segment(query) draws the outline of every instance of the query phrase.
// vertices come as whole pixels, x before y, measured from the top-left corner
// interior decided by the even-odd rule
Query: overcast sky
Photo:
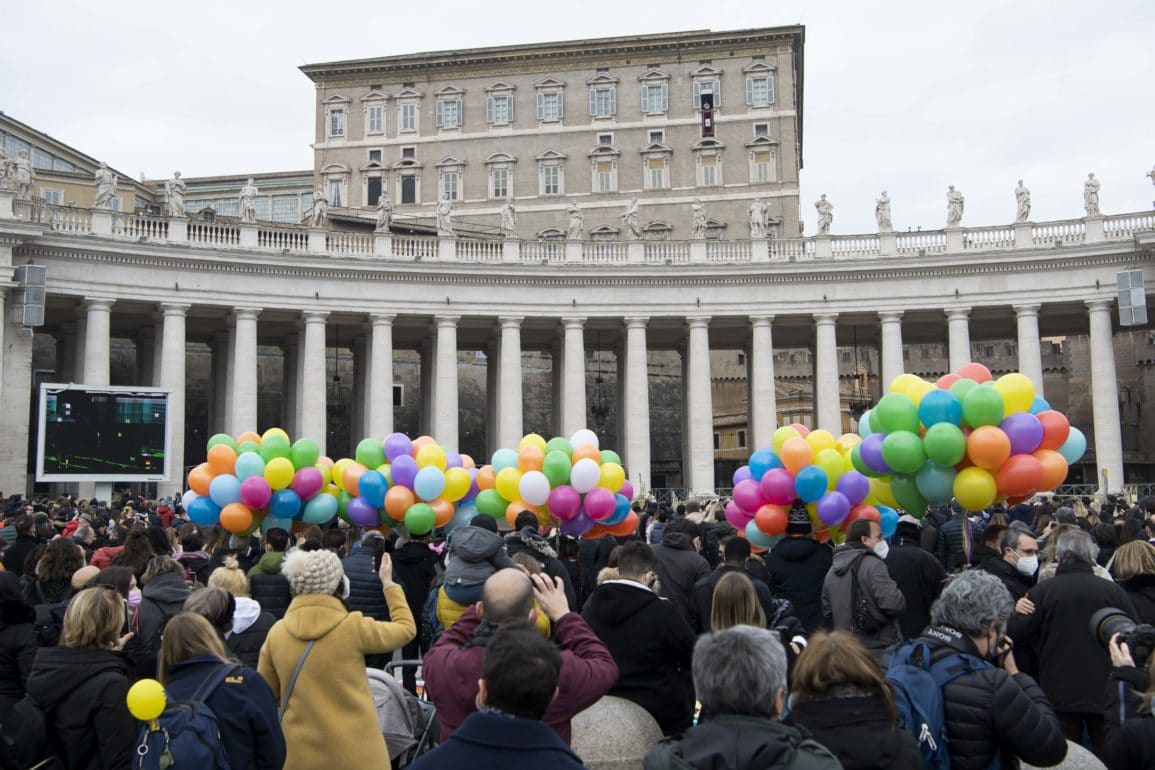
[[[833,233],[873,232],[873,200],[884,187],[892,197],[895,229],[942,227],[947,184],[955,184],[966,196],[965,226],[1012,222],[1016,179],[1023,178],[1033,194],[1034,220],[1081,217],[1083,181],[1090,170],[1102,180],[1101,207],[1108,214],[1151,209],[1155,187],[1144,175],[1155,162],[1155,0],[963,0],[776,2],[674,0],[660,4],[586,0],[576,5],[538,0],[441,0],[400,4],[351,0],[326,3],[200,0],[184,3],[56,0],[49,2],[5,2],[0,18],[0,110],[128,173],[162,178],[178,168],[187,176],[310,169],[314,104],[311,83],[296,67],[306,63],[459,48],[697,29],[723,30],[802,23],[806,25],[803,217],[812,233],[817,195],[826,192],[835,206]]]

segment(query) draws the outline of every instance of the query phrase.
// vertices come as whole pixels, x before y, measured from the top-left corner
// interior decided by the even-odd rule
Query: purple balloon
[[[873,433],[860,443],[860,451],[863,462],[874,471],[881,474],[888,474],[893,471],[883,458],[882,445],[886,436],[882,433]]]
[[[551,513],[563,523],[571,519],[581,510],[581,495],[570,485],[560,485],[552,490],[549,494],[547,502]]]
[[[296,472],[290,487],[303,500],[308,500],[321,491],[324,481],[321,473],[316,467],[305,467]]]
[[[560,528],[561,534],[571,536],[578,537],[586,533],[594,526],[594,522],[586,516],[584,512],[580,512],[572,518],[561,523]]]
[[[463,467],[463,461],[461,456],[458,452],[451,450],[446,450],[446,469],[450,468]]]
[[[412,490],[415,477],[419,469],[416,460],[412,457],[408,455],[399,455],[391,462],[391,478],[393,486],[402,486]]]
[[[753,479],[752,473],[748,465],[739,467],[734,473],[732,479],[732,485],[736,487],[743,481]]]
[[[474,501],[481,490],[477,488],[477,468],[468,468],[465,470],[469,471],[469,491],[464,494],[466,496],[457,501],[458,505],[465,503],[470,503]]]
[[[634,490],[631,483],[626,479],[622,484],[618,491],[619,494],[627,498],[627,500],[633,501],[634,495]]]
[[[359,526],[375,526],[379,524],[379,515],[377,509],[374,507],[362,497],[355,497],[349,503],[347,513],[348,518],[350,522]]]
[[[391,463],[396,459],[402,456],[412,456],[412,442],[406,434],[400,433],[393,433],[385,439],[384,444],[385,453],[387,460]]]
[[[828,526],[836,526],[842,523],[849,514],[851,506],[850,501],[843,493],[835,491],[825,493],[818,501],[816,506],[818,517],[822,523]]]
[[[844,473],[839,479],[836,486],[837,491],[843,494],[852,505],[860,504],[870,492],[870,483],[867,477],[855,470],[851,470]]]
[[[1041,422],[1035,415],[1028,413],[1016,413],[1007,417],[1001,422],[1000,427],[1010,439],[1012,455],[1032,453],[1038,449],[1044,437],[1044,429]]]

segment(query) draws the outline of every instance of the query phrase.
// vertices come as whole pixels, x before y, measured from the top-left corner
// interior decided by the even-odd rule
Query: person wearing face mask
[[[999,539],[999,554],[983,561],[977,568],[997,577],[1007,589],[1016,603],[1024,599],[1028,591],[1035,585],[1039,564],[1039,547],[1036,539],[1028,533],[1016,527],[1011,527],[1003,531]],[[1025,600],[1023,605],[1025,609],[1030,600]]]
[[[881,666],[885,663],[888,649],[902,640],[902,634],[898,619],[905,609],[906,601],[899,587],[891,577],[885,562],[889,549],[878,522],[861,519],[855,521],[847,528],[845,542],[834,550],[832,567],[825,576],[822,589],[822,611],[828,627],[853,632]]]

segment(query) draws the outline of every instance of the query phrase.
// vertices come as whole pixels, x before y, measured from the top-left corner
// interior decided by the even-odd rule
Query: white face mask
[[[889,552],[889,544],[884,540],[883,540],[873,546],[873,551],[881,558],[885,560]]]
[[[1025,576],[1033,576],[1038,569],[1039,565],[1038,556],[1022,556],[1017,562],[1016,567],[1019,572]]]

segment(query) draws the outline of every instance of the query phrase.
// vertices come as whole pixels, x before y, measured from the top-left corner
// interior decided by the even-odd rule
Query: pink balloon
[[[744,530],[748,522],[753,520],[753,514],[747,512],[740,507],[732,499],[726,506],[725,513],[727,520],[735,529]]]
[[[267,481],[262,476],[250,476],[241,483],[240,492],[241,503],[253,509],[262,509],[268,504],[272,491]]]
[[[595,521],[604,520],[612,515],[616,506],[615,494],[602,487],[596,487],[586,494],[584,502],[584,509],[588,517]]]
[[[321,489],[323,485],[323,477],[320,471],[314,467],[305,467],[296,472],[290,487],[303,501],[314,497]]]
[[[634,495],[634,491],[630,482],[626,479],[622,484],[617,493],[625,496],[628,500],[633,501]]]
[[[766,502],[781,505],[788,505],[792,503],[796,495],[793,476],[783,468],[776,468],[768,471],[763,475],[760,484],[762,496]]]
[[[763,498],[763,494],[759,482],[752,479],[748,479],[738,483],[733,490],[732,499],[740,508],[749,513],[753,513],[766,502]]]
[[[567,521],[573,518],[581,508],[581,496],[572,486],[562,485],[551,490],[547,502],[550,512],[561,521]]]

